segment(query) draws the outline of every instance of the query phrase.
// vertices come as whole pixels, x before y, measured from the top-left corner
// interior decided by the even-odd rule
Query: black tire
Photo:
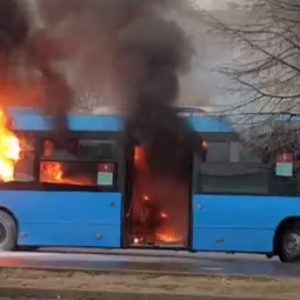
[[[17,227],[15,222],[13,218],[7,213],[3,211],[0,211],[0,251],[10,251],[15,249],[17,240]]]
[[[300,260],[300,230],[299,223],[297,223],[297,225],[291,227],[287,227],[287,228],[283,230],[280,236],[278,248],[279,248],[279,250],[278,254],[281,261],[281,262],[288,263],[299,262]]]

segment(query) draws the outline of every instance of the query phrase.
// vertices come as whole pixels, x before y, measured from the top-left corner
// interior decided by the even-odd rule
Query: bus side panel
[[[291,216],[300,216],[300,198],[278,197],[253,196],[215,195],[195,195],[193,201],[193,249],[197,251],[215,251],[238,252],[268,253],[273,251],[273,240],[275,231],[281,221]]]
[[[114,248],[120,247],[121,237],[121,204],[122,198],[120,193],[89,192],[31,191],[0,191],[0,206],[5,207],[13,213],[17,220],[19,232],[18,241],[18,245],[53,246],[103,247]]]

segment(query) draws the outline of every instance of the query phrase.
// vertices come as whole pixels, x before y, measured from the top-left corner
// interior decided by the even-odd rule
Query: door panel
[[[19,235],[18,244],[23,245],[52,246],[119,247],[120,247],[121,237],[121,201],[122,197],[121,193],[89,192],[79,192],[33,191],[2,191],[0,194],[1,199],[0,204],[13,212],[18,222],[19,228]]]
[[[277,225],[279,224],[281,216],[277,213],[270,212],[270,199],[267,197],[243,196],[199,195],[195,195],[193,201],[193,246],[194,250],[211,251],[261,252],[268,252],[273,250],[273,236]],[[274,199],[275,204],[279,202]]]

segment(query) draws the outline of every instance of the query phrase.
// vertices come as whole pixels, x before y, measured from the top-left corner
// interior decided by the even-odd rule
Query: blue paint
[[[104,115],[100,116],[94,115],[68,115],[68,126],[71,131],[88,131],[93,132],[97,131],[110,132],[118,132],[123,129],[123,125],[120,117],[109,115]],[[52,126],[52,121],[50,117],[44,116],[41,112],[30,110],[10,109],[9,113],[14,123],[14,129],[24,131],[47,131],[51,130]]]
[[[32,191],[0,191],[0,206],[4,207],[13,213],[18,223],[18,245],[88,247],[117,248],[121,247],[121,233],[123,228],[122,203],[123,194],[119,193],[87,192]],[[268,253],[273,251],[273,242],[276,229],[283,220],[289,217],[300,217],[300,198],[264,196],[210,195],[194,195],[192,206],[193,229],[192,234],[192,248],[196,251],[219,251]],[[94,115],[68,115],[69,126],[72,131],[107,132],[118,132],[124,129],[124,125],[120,116]],[[16,129],[23,131],[51,131],[51,119],[32,109],[11,109],[10,113]],[[233,129],[229,121],[223,118],[203,116],[185,118],[195,131],[201,133],[231,133]]]
[[[268,253],[273,251],[273,241],[275,232],[280,223],[285,219],[289,217],[300,217],[300,198],[287,197],[265,196],[204,195],[195,195],[193,201],[193,248],[197,251],[219,251],[242,252]]]
[[[66,192],[44,191],[0,191],[0,207],[4,207],[13,213],[18,222],[19,235],[18,240],[18,245],[59,246],[103,247],[112,248],[117,248],[121,246],[121,193],[85,192]]]
[[[116,115],[68,115],[68,124],[71,131],[109,132],[121,132],[124,128],[124,123],[121,117]],[[51,118],[43,115],[40,111],[32,109],[19,109],[13,108],[8,111],[14,123],[15,130],[26,131],[47,131],[51,130],[52,126]],[[187,121],[196,132],[211,133],[219,133],[232,132],[232,128],[230,124],[226,119],[222,118],[206,116],[190,117],[186,118]]]
[[[207,116],[199,116],[197,117],[191,117],[187,119],[189,123],[196,132],[211,133],[228,133],[233,132],[233,129],[229,121],[224,118],[213,117]]]

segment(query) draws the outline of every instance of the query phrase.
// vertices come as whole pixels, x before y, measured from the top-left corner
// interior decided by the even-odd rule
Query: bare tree
[[[298,134],[288,134],[289,130],[295,131],[295,125],[291,126],[289,121],[293,121],[300,113],[300,0],[249,0],[238,10],[243,12],[242,22],[238,22],[229,24],[206,12],[210,25],[220,33],[231,38],[234,56],[233,64],[221,67],[220,71],[231,79],[232,85],[229,90],[239,95],[239,101],[230,108],[230,113],[235,115],[234,121],[238,124],[247,123],[254,127],[269,129],[265,135],[273,140],[276,133],[274,146],[288,143],[293,144],[292,138]],[[280,139],[277,138],[280,133]]]
[[[211,15],[212,24],[215,28],[226,34],[232,38],[234,47],[235,59],[233,66],[224,66],[221,71],[232,79],[233,83],[238,83],[239,86],[234,85],[233,91],[242,93],[241,102],[233,108],[250,108],[252,112],[261,113],[272,112],[296,114],[300,113],[300,59],[300,0],[248,0],[247,5],[244,6],[245,13],[243,22],[235,25],[224,23]]]

